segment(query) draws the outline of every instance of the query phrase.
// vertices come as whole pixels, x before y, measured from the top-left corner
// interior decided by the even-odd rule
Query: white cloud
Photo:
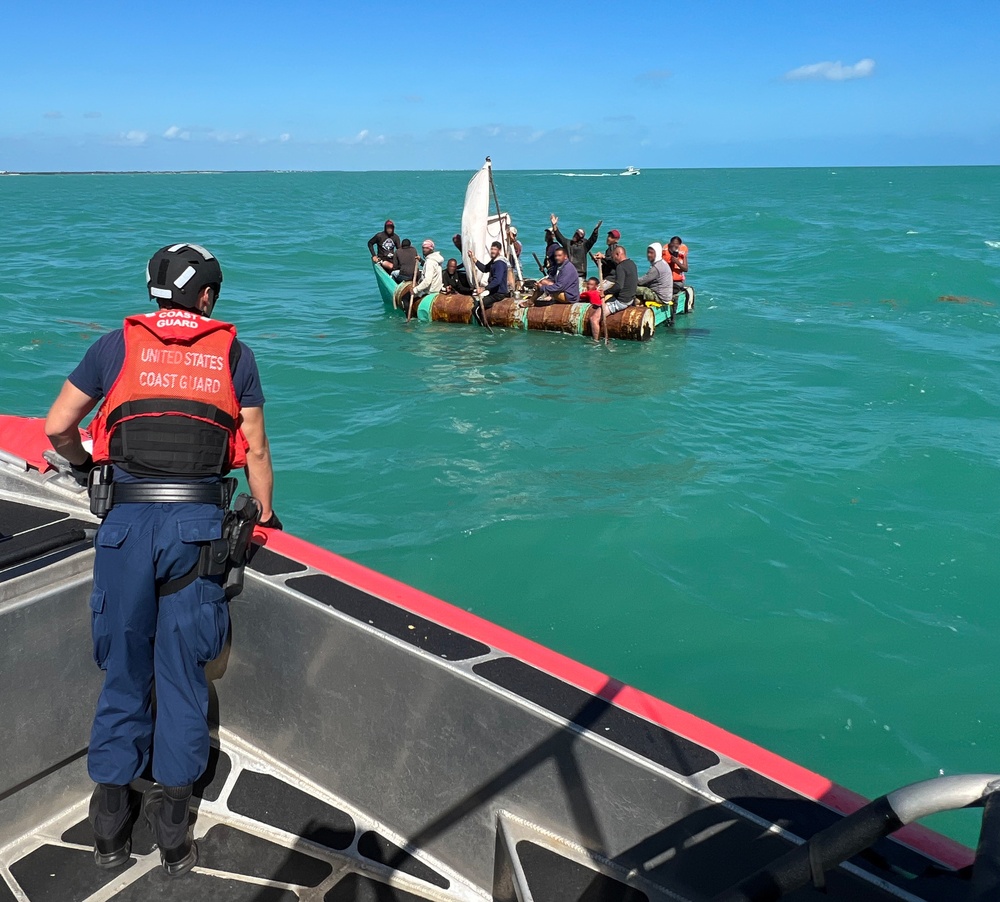
[[[845,65],[839,61],[834,62],[826,61],[799,67],[788,72],[783,76],[784,80],[794,81],[801,80],[819,80],[842,81],[872,76],[876,65],[873,59],[865,58],[852,65]]]
[[[172,124],[163,134],[163,138],[170,140],[176,139],[186,141],[190,140],[191,135],[190,131],[186,130]]]
[[[386,140],[384,135],[372,135],[368,129],[362,129],[357,135],[350,137],[337,139],[337,143],[349,145],[371,145],[375,144],[379,145],[384,144]]]
[[[144,145],[148,140],[149,136],[147,132],[139,130],[132,130],[119,134],[119,143],[135,146]]]
[[[291,135],[288,133],[282,133],[278,139],[280,143],[286,143],[291,140]]]

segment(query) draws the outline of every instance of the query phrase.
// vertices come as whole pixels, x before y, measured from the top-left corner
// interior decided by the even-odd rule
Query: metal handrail
[[[815,834],[808,840],[715,897],[714,902],[773,902],[811,882],[818,888],[825,886],[824,874],[903,826],[931,814],[963,808],[986,806],[974,871],[974,880],[969,902],[995,898],[997,876],[1000,872],[1000,843],[995,842],[1000,833],[1000,774],[971,774],[936,778],[910,785],[878,798],[830,827]],[[977,880],[980,871],[985,876]]]

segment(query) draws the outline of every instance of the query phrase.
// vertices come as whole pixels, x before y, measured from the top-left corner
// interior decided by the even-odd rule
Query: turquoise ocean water
[[[678,232],[688,245],[698,310],[646,344],[615,343],[609,351],[577,337],[404,322],[380,304],[364,243],[389,215],[415,244],[429,235],[449,250],[470,172],[23,176],[1,178],[0,412],[41,416],[91,340],[145,306],[144,265],[151,252],[167,242],[198,240],[219,255],[226,274],[218,315],[234,320],[260,361],[277,474],[276,507],[290,531],[504,625],[676,704],[869,796],[940,773],[1000,770],[998,548],[1000,485],[1000,168],[645,171],[632,179],[496,171],[500,202],[511,210],[527,250],[539,251],[551,211],[565,228],[618,227],[632,256]],[[931,823],[971,843],[978,829],[974,814]]]

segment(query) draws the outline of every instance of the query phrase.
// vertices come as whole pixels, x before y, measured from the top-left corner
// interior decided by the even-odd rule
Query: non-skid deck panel
[[[805,840],[840,821],[842,816],[818,803],[745,768],[739,768],[710,780],[708,785],[712,791],[743,809]],[[930,902],[946,902],[966,890],[968,875],[938,867],[917,852],[888,839],[882,839],[852,860],[853,864]]]
[[[604,738],[684,776],[689,776],[716,765],[721,760],[714,752],[683,737],[547,674],[515,658],[503,657],[476,664],[473,669],[476,674]]]
[[[254,759],[234,758],[213,745],[205,776],[195,785],[196,805],[192,815],[200,854],[195,870],[174,881],[163,875],[150,829],[140,811],[140,793],[152,784],[143,777],[133,782],[135,817],[132,833],[132,855],[123,866],[109,872],[96,868],[92,857],[93,835],[82,805],[70,809],[64,821],[44,825],[35,842],[27,842],[15,862],[2,861],[29,902],[86,902],[96,896],[115,902],[293,902],[302,898],[319,899],[328,893],[334,880],[348,881],[331,899],[424,900],[420,885],[435,899],[444,891],[451,898],[468,899],[467,890],[453,886],[449,878],[370,827],[360,832],[355,818],[340,808],[310,794],[304,786],[252,768]],[[405,892],[366,876],[357,881],[349,876],[355,872],[383,872],[409,880]],[[0,877],[0,902],[16,902],[21,897],[7,888]],[[345,867],[334,877],[339,862]]]
[[[0,498],[0,542],[12,535],[39,527],[69,517],[65,512],[40,506],[26,504]]]
[[[434,871],[421,861],[394,844],[384,837],[372,831],[368,831],[359,839],[358,852],[367,858],[396,870],[445,889],[450,886],[450,881]]]
[[[270,775],[244,770],[239,776],[228,800],[228,807],[232,811],[334,850],[344,850],[352,844],[356,831],[355,822],[349,814],[310,795]]]
[[[250,569],[265,575],[278,575],[306,571],[306,565],[299,563],[259,545],[254,545],[252,555],[248,563]]]
[[[523,868],[526,882],[535,900],[558,900],[562,902],[649,902],[648,896],[639,890],[528,841],[521,841],[516,846],[517,854]]]
[[[298,902],[298,894],[286,889],[237,881],[194,871],[176,879],[169,878],[157,867],[113,897],[113,902]]]
[[[119,878],[126,869],[135,865],[134,858],[120,869],[112,871],[98,869],[95,865],[92,851],[45,844],[10,866],[10,871],[31,902],[82,902],[100,889]]]
[[[282,883],[311,887],[317,886],[332,873],[332,866],[328,863],[245,832],[227,824],[219,824],[210,828],[206,835],[198,841],[199,851],[199,867]]]
[[[346,584],[326,575],[311,574],[306,576],[293,578],[287,581],[288,587],[311,597],[338,610],[347,615],[432,654],[452,661],[465,660],[485,655],[491,650],[488,646]]]
[[[418,896],[396,887],[380,883],[359,874],[350,874],[335,885],[324,897],[324,902],[424,902],[424,897]]]
[[[0,570],[16,565],[72,544],[83,542],[86,538],[85,528],[93,526],[84,521],[73,519],[65,519],[0,540]]]

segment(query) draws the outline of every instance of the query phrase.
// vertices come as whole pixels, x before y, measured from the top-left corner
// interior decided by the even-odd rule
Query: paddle
[[[473,287],[474,315],[476,315],[477,309],[479,314],[477,318],[481,324],[485,326],[489,331],[491,335],[494,334],[492,328],[488,322],[485,307],[482,301],[482,289],[479,283],[479,278],[477,274],[472,280]],[[478,265],[474,253],[470,250],[467,255],[472,263],[475,274],[479,272]]]
[[[411,284],[411,293],[408,301],[406,321],[407,323],[411,320],[413,308],[413,303],[415,296],[415,291],[419,266],[419,256],[418,259],[414,261],[414,269]]]
[[[538,258],[537,253],[532,252],[532,256],[533,256],[539,269],[539,271],[543,276],[547,275],[547,270],[540,259]]]

